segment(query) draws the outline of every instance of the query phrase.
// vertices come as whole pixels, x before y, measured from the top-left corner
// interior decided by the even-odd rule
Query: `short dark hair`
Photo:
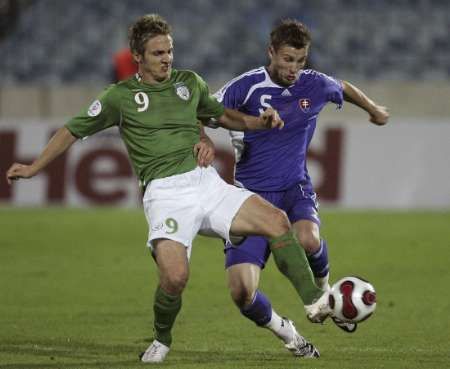
[[[157,14],[148,14],[139,18],[129,29],[129,42],[130,50],[134,53],[138,54],[143,55],[145,50],[145,43],[151,38],[160,35],[167,35],[171,34],[171,27],[164,18]]]
[[[271,45],[276,52],[281,46],[286,45],[299,49],[304,48],[310,45],[311,41],[311,35],[309,29],[302,23],[298,21],[290,19],[284,19],[276,26],[272,30],[270,34],[270,39]]]

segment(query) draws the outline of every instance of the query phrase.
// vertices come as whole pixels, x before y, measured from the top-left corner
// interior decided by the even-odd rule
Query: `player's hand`
[[[388,108],[384,106],[375,105],[374,109],[369,113],[370,117],[370,122],[380,126],[384,125],[388,122],[389,116]]]
[[[215,149],[214,145],[211,140],[203,136],[198,143],[194,145],[194,155],[197,159],[197,164],[201,167],[207,167],[211,165],[215,157]]]
[[[282,129],[284,126],[284,122],[280,117],[277,111],[272,108],[267,108],[259,117],[260,121],[261,119],[261,124],[262,128],[269,129],[277,127],[278,129]]]
[[[17,180],[21,178],[29,178],[33,177],[36,173],[31,165],[26,165],[18,163],[14,163],[8,170],[6,174],[8,184],[11,185],[13,180]]]

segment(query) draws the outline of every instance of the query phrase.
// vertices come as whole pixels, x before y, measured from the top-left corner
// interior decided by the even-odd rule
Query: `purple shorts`
[[[308,181],[303,183],[296,185],[285,191],[269,192],[263,192],[253,191],[277,207],[285,211],[292,224],[300,220],[309,220],[320,226],[320,219],[318,213],[318,205],[316,193],[314,191],[311,183]],[[266,238],[259,236],[249,236],[237,248],[228,244],[225,245],[225,267],[227,268],[232,265],[243,263],[251,263],[257,265],[263,269],[267,260],[270,255],[270,248]]]

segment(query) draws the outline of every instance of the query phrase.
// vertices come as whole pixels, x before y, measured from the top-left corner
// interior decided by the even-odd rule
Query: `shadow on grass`
[[[66,368],[70,369],[85,368],[126,368],[139,367],[144,364],[139,362],[138,354],[145,348],[142,344],[130,345],[103,345],[96,343],[77,343],[73,342],[63,345],[54,343],[48,344],[39,344],[21,343],[1,345],[0,350],[0,356],[7,355],[10,359],[0,365],[0,369],[39,369]],[[210,350],[206,351],[182,350],[173,349],[163,366],[192,367],[199,365],[203,367],[214,366],[220,364],[234,366],[244,363],[246,367],[259,367],[264,363],[280,363],[291,357],[286,351],[286,355],[280,355],[280,352],[264,353],[254,351],[228,350]]]

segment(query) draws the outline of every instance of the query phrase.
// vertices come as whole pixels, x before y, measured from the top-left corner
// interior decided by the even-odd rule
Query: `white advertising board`
[[[450,208],[450,121],[414,121],[393,119],[386,127],[376,127],[364,122],[357,123],[319,124],[310,150],[308,167],[322,204],[350,208],[376,208],[399,209],[426,208]],[[32,121],[19,123],[0,121],[0,203],[23,206],[43,206],[53,204],[76,206],[110,205],[132,207],[140,204],[140,192],[123,144],[114,128],[77,143],[41,173],[28,181],[21,180],[8,187],[4,173],[13,161],[30,162],[39,153],[58,126],[49,122]],[[216,143],[217,151],[215,166],[226,180],[231,181],[233,170],[233,155],[227,132],[221,129],[207,130]]]

